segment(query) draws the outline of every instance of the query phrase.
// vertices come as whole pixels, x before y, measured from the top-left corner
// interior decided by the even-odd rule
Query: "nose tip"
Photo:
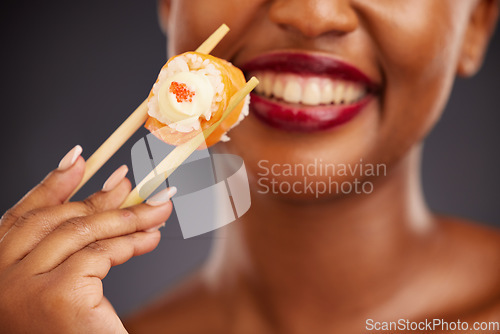
[[[359,23],[357,15],[350,5],[350,0],[275,0],[270,8],[269,15],[271,21],[285,28],[297,31],[306,37],[313,38],[329,33],[342,34],[348,33],[353,31],[358,27]]]

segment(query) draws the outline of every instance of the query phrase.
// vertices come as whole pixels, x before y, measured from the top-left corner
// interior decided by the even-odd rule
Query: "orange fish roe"
[[[192,98],[195,94],[195,92],[189,89],[189,88],[185,83],[181,83],[173,81],[170,86],[169,91],[169,92],[174,94],[176,95],[176,99],[178,103],[187,102],[192,102]]]

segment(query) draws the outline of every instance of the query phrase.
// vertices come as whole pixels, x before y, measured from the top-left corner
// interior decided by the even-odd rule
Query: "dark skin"
[[[167,198],[123,210],[118,209],[132,187],[120,172],[101,191],[82,202],[63,204],[84,175],[85,161],[73,149],[58,169],[3,216],[0,222],[0,285],[10,289],[0,289],[0,333],[127,333],[231,333],[366,333],[365,321],[369,318],[381,321],[444,319],[451,321],[500,321],[500,232],[475,223],[436,215],[427,208],[421,189],[420,172],[421,142],[442,113],[455,76],[472,76],[480,67],[497,20],[499,4],[497,0],[210,0],[159,0],[159,17],[168,38],[170,56],[194,49],[224,21],[232,30],[213,53],[239,66],[264,52],[286,50],[318,53],[348,61],[370,76],[382,89],[355,119],[330,131],[299,134],[269,127],[251,115],[230,133],[232,140],[214,149],[243,156],[250,179],[253,206],[241,219],[222,228],[209,261],[184,283],[123,323],[103,294],[101,282],[111,267],[154,249],[161,239],[157,228],[171,214],[172,207]],[[325,163],[354,164],[360,162],[385,165],[388,172],[378,176],[351,175],[338,177],[338,182],[371,181],[375,187],[371,194],[324,194],[317,198],[312,194],[264,194],[259,191],[259,161],[266,160],[271,164],[307,164],[320,157]],[[277,182],[294,182],[297,176],[278,176]],[[322,175],[312,180],[325,181]]]
[[[439,118],[456,75],[471,77],[480,67],[498,15],[498,1],[435,1],[431,0],[389,1],[346,0],[342,1],[221,1],[160,1],[160,18],[168,37],[170,55],[193,49],[203,40],[209,27],[215,29],[220,22],[226,22],[233,30],[215,51],[216,55],[230,60],[237,66],[264,52],[289,49],[333,54],[358,66],[384,87],[377,100],[353,121],[328,133],[300,134],[277,130],[263,124],[251,116],[231,133],[232,142],[217,146],[217,150],[242,156],[250,173],[252,185],[252,208],[247,214],[221,231],[226,237],[218,240],[211,258],[203,268],[187,282],[125,322],[132,333],[170,332],[187,333],[364,333],[366,318],[388,321],[406,318],[414,320],[445,318],[451,321],[499,321],[500,314],[500,232],[458,218],[438,216],[429,211],[423,198],[419,172],[421,141]],[[263,159],[275,163],[307,164],[317,157],[333,162],[356,163],[361,158],[372,163],[385,163],[388,168],[387,176],[374,179],[375,191],[369,195],[326,195],[317,201],[306,195],[263,195],[258,192],[258,162]]]

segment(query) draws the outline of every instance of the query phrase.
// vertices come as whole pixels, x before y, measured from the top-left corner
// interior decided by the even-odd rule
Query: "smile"
[[[353,66],[330,57],[310,53],[294,52],[281,52],[262,55],[242,66],[248,76],[255,75],[261,82],[252,95],[251,111],[261,120],[267,124],[283,130],[292,131],[308,132],[326,130],[345,123],[358,114],[372,99],[378,89],[377,85],[358,69]]]
[[[336,105],[351,104],[358,101],[366,95],[366,90],[364,86],[360,84],[343,80],[337,80],[326,77],[314,76],[305,76],[294,74],[289,74],[275,73],[271,71],[256,72],[255,75],[261,83],[256,88],[257,94],[269,98],[283,101],[289,103],[301,104],[311,106],[328,105],[332,104]]]

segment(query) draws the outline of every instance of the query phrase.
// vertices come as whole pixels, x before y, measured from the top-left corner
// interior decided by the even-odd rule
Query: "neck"
[[[315,314],[327,311],[331,318],[333,312],[344,318],[356,313],[370,312],[408,279],[411,266],[422,257],[422,248],[427,239],[432,226],[432,220],[424,202],[419,179],[420,149],[417,148],[387,174],[373,182],[374,190],[370,195],[356,195],[315,203],[299,204],[252,193],[252,208],[240,221],[230,224],[221,232],[223,236],[218,238],[207,272],[215,285],[221,284],[225,289],[233,283],[248,290],[254,304],[265,306],[267,314],[271,308],[275,318],[297,316],[302,317],[309,313]]]

